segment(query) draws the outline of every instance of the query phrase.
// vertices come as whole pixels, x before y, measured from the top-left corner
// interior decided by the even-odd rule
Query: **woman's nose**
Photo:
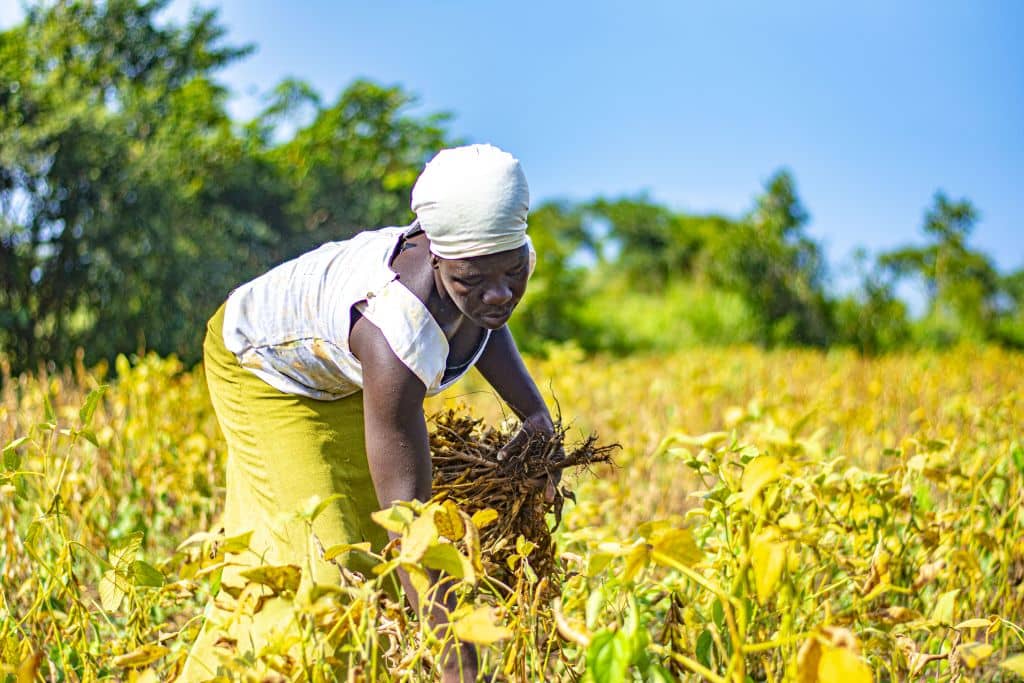
[[[500,306],[509,303],[513,298],[513,291],[506,285],[499,285],[486,289],[482,297],[483,303],[490,306]]]

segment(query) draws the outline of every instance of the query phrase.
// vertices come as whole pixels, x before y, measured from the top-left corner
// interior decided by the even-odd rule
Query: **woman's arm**
[[[550,413],[534,381],[527,370],[512,336],[506,325],[491,333],[487,346],[475,366],[525,425],[550,432],[554,429]]]
[[[400,500],[429,500],[432,487],[432,471],[428,435],[423,412],[425,386],[394,354],[380,330],[364,318],[360,318],[353,327],[349,340],[350,348],[359,360],[363,371],[364,418],[367,455],[370,473],[380,505],[383,509]],[[463,644],[458,652],[448,645],[442,655],[443,682],[474,681],[477,675],[476,649],[470,644]],[[440,630],[447,626],[449,613],[455,608],[454,596],[439,588],[437,594],[446,596],[440,601],[435,600],[430,606],[428,618],[433,628]],[[420,599],[404,570],[399,569],[399,576],[413,609],[418,611]],[[441,578],[438,572],[429,569],[430,583],[436,586]],[[388,532],[392,539],[398,535]]]
[[[507,325],[491,333],[486,349],[476,363],[476,367],[521,421],[522,429],[505,445],[505,450],[516,451],[536,433],[550,438],[554,431],[552,418],[536,384],[526,368]],[[561,469],[535,483],[544,487],[546,501],[554,501],[557,486],[561,477]]]

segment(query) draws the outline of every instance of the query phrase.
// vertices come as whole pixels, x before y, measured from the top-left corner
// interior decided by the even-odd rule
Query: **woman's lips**
[[[512,310],[509,308],[496,311],[487,312],[482,316],[485,320],[503,323],[510,317]]]

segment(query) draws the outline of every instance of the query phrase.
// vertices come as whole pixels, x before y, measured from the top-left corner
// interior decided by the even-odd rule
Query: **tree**
[[[286,82],[262,118],[265,122],[298,105],[313,105],[313,120],[290,139],[268,150],[266,157],[277,166],[286,185],[289,197],[287,208],[292,229],[281,246],[284,254],[293,255],[324,241],[345,239],[362,230],[411,222],[410,200],[411,190],[425,162],[439,150],[449,144],[444,126],[450,116],[444,113],[429,115],[421,119],[410,116],[406,111],[416,103],[413,97],[398,87],[385,87],[359,79],[350,85],[333,105],[323,108],[307,86],[298,82]]]
[[[865,355],[873,355],[899,348],[910,340],[910,326],[906,304],[898,298],[895,292],[895,281],[891,273],[876,261],[869,265],[868,254],[860,248],[854,257],[861,272],[859,289],[853,294],[839,299],[835,304],[834,313],[837,343],[852,345]]]
[[[716,286],[741,294],[760,321],[762,344],[771,345],[791,343],[825,345],[831,341],[832,333],[828,302],[823,289],[825,269],[820,246],[806,234],[804,228],[809,217],[798,197],[794,180],[788,171],[782,170],[775,173],[767,182],[752,211],[742,220],[709,235],[709,245],[702,255],[700,271]]]
[[[425,159],[445,143],[442,114],[418,119],[404,113],[413,100],[406,92],[361,81],[349,87],[332,107],[321,107],[319,97],[301,82],[286,81],[276,91],[263,115],[241,128],[226,114],[226,92],[213,80],[216,70],[248,53],[248,48],[222,47],[223,30],[212,11],[195,12],[184,26],[156,23],[155,18],[168,0],[62,0],[28,9],[24,24],[0,34],[0,350],[18,371],[44,361],[69,362],[76,347],[84,346],[87,362],[142,348],[198,360],[206,321],[234,286],[325,240],[345,238],[358,229],[408,221],[408,193]],[[279,143],[280,122],[303,104],[312,109],[312,122]]]
[[[994,335],[997,341],[1008,346],[1024,349],[1024,267],[1000,278],[997,308],[997,316]]]
[[[601,198],[586,204],[585,213],[592,226],[587,233],[587,244],[597,252],[615,254],[615,265],[637,290],[649,292],[661,289],[673,278],[691,275],[694,259],[702,247],[702,234],[689,216],[675,213],[663,206],[654,203],[646,196],[613,200]],[[601,234],[593,234],[595,223],[603,228]]]
[[[582,210],[565,202],[548,202],[531,210],[529,218],[529,234],[537,253],[537,262],[521,306],[513,317],[510,324],[518,342],[527,350],[539,350],[544,342],[579,339],[588,333],[580,315],[584,291],[585,269],[575,260],[583,247],[584,235]]]
[[[233,172],[243,151],[232,137],[221,90],[207,78],[211,72],[246,53],[246,48],[220,47],[222,32],[212,12],[197,12],[184,27],[155,25],[154,16],[167,2],[112,1],[104,4],[68,0],[29,9],[24,24],[0,34],[0,272],[0,307],[4,316],[0,342],[17,369],[44,360],[68,361],[76,345],[85,344],[90,358],[145,342],[163,352],[182,351],[180,329],[193,324],[180,306],[191,303],[191,293],[181,287],[193,267],[182,255],[230,253],[214,220],[229,214],[240,231],[250,232],[257,223],[248,195],[232,190]],[[202,292],[212,284],[208,278],[193,288]]]
[[[900,279],[910,277],[916,278],[924,284],[927,297],[927,312],[919,327],[920,341],[927,344],[943,346],[963,340],[982,341],[992,337],[996,316],[1000,277],[987,255],[971,249],[967,242],[978,216],[977,209],[966,199],[952,201],[941,191],[935,194],[932,206],[925,212],[923,230],[931,241],[923,247],[907,247],[882,254],[878,262]]]

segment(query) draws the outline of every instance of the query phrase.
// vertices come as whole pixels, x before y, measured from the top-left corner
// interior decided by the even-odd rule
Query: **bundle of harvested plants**
[[[517,539],[521,536],[534,546],[528,557],[530,566],[540,579],[547,578],[557,585],[558,567],[552,533],[559,523],[565,499],[574,497],[566,486],[557,487],[553,500],[545,500],[545,483],[566,470],[610,462],[617,445],[597,446],[597,436],[592,435],[573,447],[566,447],[565,440],[567,429],[557,420],[552,436],[534,435],[528,439],[513,439],[516,429],[503,432],[487,425],[464,410],[448,409],[432,416],[431,448],[433,467],[433,486],[435,497],[451,499],[470,514],[488,508],[497,511],[497,518],[481,530],[480,537],[482,556],[487,574],[507,585],[512,585],[512,569],[506,560],[517,551]],[[553,524],[549,524],[547,513],[553,513]]]

